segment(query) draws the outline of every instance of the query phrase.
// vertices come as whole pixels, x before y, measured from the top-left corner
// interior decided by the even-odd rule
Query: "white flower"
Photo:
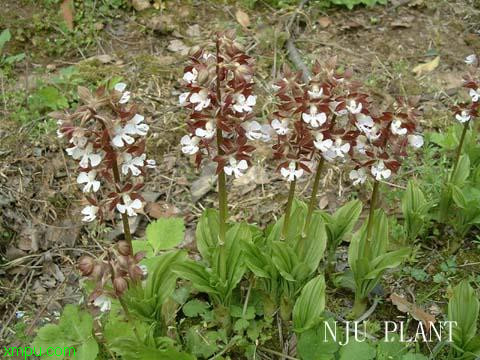
[[[358,105],[355,100],[350,100],[348,104],[346,105],[346,109],[352,114],[357,114],[361,112],[362,108],[362,103],[358,103]]]
[[[119,203],[116,206],[117,210],[122,214],[127,213],[128,216],[137,216],[137,214],[136,210],[142,209],[143,205],[140,199],[138,199],[132,200],[130,196],[128,194],[124,194],[122,197],[123,201],[123,204]]]
[[[185,92],[179,95],[179,104],[181,105],[185,105],[187,101],[187,99],[190,94],[190,92]]]
[[[322,125],[326,122],[327,118],[326,114],[324,112],[318,113],[318,109],[315,105],[311,105],[310,108],[310,113],[304,113],[302,114],[302,118],[305,123],[309,124],[314,128],[316,128]]]
[[[117,83],[114,87],[115,91],[122,93],[121,97],[119,101],[120,104],[124,104],[128,102],[129,101],[131,96],[131,92],[125,90],[127,86],[125,83],[119,82],[121,83]]]
[[[314,142],[314,146],[323,153],[329,151],[333,144],[333,140],[331,139],[325,139],[324,141],[324,135],[321,133],[317,133],[316,138]]]
[[[264,134],[262,129],[262,125],[261,125],[256,121],[251,121],[249,122],[244,122],[243,126],[246,132],[246,137],[250,140],[259,140],[263,138]]]
[[[459,121],[459,122],[464,123],[470,120],[471,117],[468,110],[461,110],[463,111],[459,114],[456,114],[455,118]]]
[[[336,109],[340,102],[335,101],[331,101],[329,104],[329,109],[334,113],[339,116],[347,115],[348,111],[347,109],[343,109],[338,111]]]
[[[250,95],[246,98],[243,94],[237,94],[235,97],[235,103],[233,107],[235,111],[240,113],[243,112],[247,112],[247,113],[252,111],[252,107],[256,104],[256,96],[252,95]]]
[[[143,122],[145,118],[141,115],[137,113],[134,117],[127,122],[124,129],[125,133],[133,135],[145,136],[149,130],[149,126]]]
[[[356,144],[354,148],[358,153],[365,155],[366,153],[366,142],[367,138],[363,135],[359,135],[356,140]]]
[[[371,171],[372,175],[374,176],[377,181],[379,181],[383,179],[388,179],[391,175],[391,170],[387,168],[386,167],[382,159],[376,164],[372,166]]]
[[[323,94],[323,88],[318,86],[319,85],[314,84],[312,87],[312,90],[308,90],[308,94],[311,100],[312,99],[320,99]]]
[[[131,128],[127,128],[127,126],[123,127],[120,125],[116,125],[114,128],[114,135],[112,140],[112,144],[117,147],[122,147],[126,144],[133,144],[134,140],[135,139],[131,136],[132,132],[131,134],[132,129]]]
[[[366,133],[370,132],[374,125],[374,123],[373,119],[369,116],[361,113],[356,116],[356,124],[355,124],[359,130],[365,133]]]
[[[196,83],[197,75],[198,77],[198,72],[195,67],[194,69],[193,67],[192,71],[184,73],[183,79],[186,83],[191,84],[192,84]]]
[[[343,141],[341,138],[337,138],[334,143],[332,147],[331,146],[331,151],[334,152],[336,157],[340,157],[342,158],[347,154],[350,149],[350,145],[347,141],[347,143],[343,143]]]
[[[156,161],[153,159],[147,159],[146,161],[146,165],[144,165],[148,168],[156,168]]]
[[[231,176],[230,175],[234,174],[235,178],[238,178],[244,175],[244,172],[248,169],[248,165],[247,161],[242,159],[238,163],[235,158],[231,157],[229,160],[229,165],[224,166],[224,171],[227,175]]]
[[[20,310],[19,310],[14,314],[16,314],[16,318],[19,319],[23,318],[25,314],[25,312]]]
[[[131,172],[133,176],[137,176],[141,174],[141,169],[144,165],[146,156],[145,154],[141,154],[143,155],[137,157],[133,157],[130,153],[123,153],[123,162],[121,167],[123,175],[127,175],[129,171]]]
[[[475,54],[470,54],[472,55],[468,55],[465,59],[466,60],[464,60],[466,64],[470,65],[474,64],[477,60],[477,58]]]
[[[82,221],[87,222],[91,222],[96,219],[97,214],[99,210],[100,209],[96,206],[90,205],[85,207],[84,207],[81,212],[84,216],[82,219]]]
[[[355,186],[359,184],[363,184],[367,179],[367,177],[366,172],[364,168],[360,168],[357,170],[351,170],[349,174],[349,178],[353,181],[353,185]]]
[[[96,181],[96,176],[97,172],[95,170],[91,170],[87,173],[88,172],[80,172],[77,178],[77,184],[81,184],[85,183],[83,190],[84,193],[89,192],[92,190],[95,192],[99,190],[100,186],[100,181]]]
[[[296,170],[296,165],[294,161],[290,162],[288,168],[282,167],[280,170],[282,176],[287,179],[288,182],[290,182],[300,178],[303,174],[304,170],[300,169]]]
[[[281,123],[278,119],[274,119],[273,121],[272,119],[271,125],[272,127],[278,135],[286,135],[289,131],[288,124],[289,126],[289,121],[286,119],[282,120]]]
[[[111,299],[104,295],[100,295],[94,300],[93,305],[97,307],[99,307],[101,312],[106,312],[110,311],[111,307]]]
[[[90,162],[90,166],[93,167],[99,165],[103,157],[101,153],[94,153],[93,150],[93,146],[90,142],[84,150],[83,148],[83,153],[82,153],[80,162],[79,163],[80,167],[84,168],[88,168]]]
[[[267,142],[271,140],[273,134],[275,134],[275,132],[273,128],[268,124],[263,124],[261,127],[262,136],[260,140],[264,142]]]
[[[408,135],[408,141],[411,146],[415,148],[419,148],[423,146],[424,142],[424,140],[422,136],[418,135]]]
[[[214,137],[216,130],[215,125],[213,121],[208,121],[205,125],[205,129],[201,128],[197,128],[195,132],[195,135],[201,138],[210,139],[212,139]]]
[[[200,139],[194,136],[193,136],[186,135],[181,138],[182,152],[189,155],[192,155],[198,152],[199,148],[198,146]]]
[[[114,88],[115,90],[122,93],[125,89],[126,89],[127,85],[128,84],[120,82],[118,83],[114,86]]]
[[[142,276],[145,278],[148,274],[148,269],[146,265],[140,264],[142,265],[138,265],[138,266],[141,270],[142,272]]]
[[[361,113],[356,116],[357,120],[355,126],[361,131],[365,134],[368,139],[373,141],[374,140],[378,139],[381,135],[376,126],[373,120],[370,116]]]
[[[87,139],[85,136],[85,132],[84,129],[80,128],[76,128],[72,133],[72,136],[69,141],[70,143],[74,144],[74,145],[82,148],[85,147],[86,144],[88,140]]]
[[[195,109],[196,111],[200,111],[204,108],[208,107],[210,105],[211,99],[209,98],[209,94],[207,90],[206,89],[202,89],[197,93],[193,93],[190,97],[190,102],[194,104],[196,104]]]
[[[394,135],[404,135],[407,133],[407,129],[406,128],[402,128],[402,123],[400,120],[396,119],[397,120],[393,120],[390,127],[391,131]]]
[[[480,93],[478,89],[474,90],[476,89],[470,89],[469,94],[471,97],[473,102],[477,102],[478,101],[480,97]]]

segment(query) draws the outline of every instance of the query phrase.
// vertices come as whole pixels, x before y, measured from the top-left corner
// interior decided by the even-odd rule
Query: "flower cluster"
[[[149,129],[144,116],[137,113],[136,105],[129,105],[131,94],[126,88],[126,84],[118,83],[110,93],[102,86],[93,93],[86,88],[79,87],[79,96],[82,103],[73,113],[57,113],[51,114],[59,120],[58,136],[67,140],[69,146],[65,151],[79,164],[77,182],[81,187],[89,204],[82,209],[83,221],[90,222],[111,213],[115,209],[124,216],[136,216],[143,208],[142,198],[139,192],[143,185],[143,180],[147,168],[155,167],[155,161],[147,159],[145,153],[145,137]],[[109,186],[102,189],[102,183]]]
[[[464,83],[463,85],[468,91],[471,101],[467,103],[463,103],[458,105],[454,107],[455,118],[458,122],[463,123],[467,123],[473,118],[478,117],[478,109],[480,101],[480,66],[479,61],[477,55],[473,54],[466,57],[465,62],[468,65],[470,65],[469,73],[464,77]]]
[[[268,141],[270,137],[270,130],[268,126],[263,126],[253,119],[252,110],[256,103],[256,97],[253,92],[254,60],[245,53],[242,47],[235,39],[234,32],[217,33],[215,52],[211,53],[204,49],[194,51],[191,57],[191,64],[186,67],[183,76],[183,85],[187,91],[181,94],[179,98],[180,104],[190,110],[188,125],[189,134],[181,138],[181,146],[182,152],[188,155],[194,155],[197,165],[201,164],[203,158],[207,157],[217,162],[217,172],[224,170],[227,175],[241,176],[247,170],[254,147],[247,142],[257,140]]]
[[[386,179],[398,169],[400,157],[406,155],[405,146],[409,144],[416,148],[422,146],[423,138],[416,133],[416,117],[418,113],[414,106],[414,101],[398,100],[394,110],[385,112],[376,111],[368,94],[362,91],[361,84],[352,80],[352,73],[349,69],[339,73],[336,64],[336,58],[331,58],[323,64],[317,62],[312,69],[312,77],[307,85],[300,82],[301,76],[285,67],[282,79],[275,84],[278,103],[271,125],[277,135],[277,141],[273,146],[275,159],[280,159],[281,174],[289,181],[299,178],[305,171],[310,172],[308,164],[312,159],[319,158],[329,162],[344,161],[349,157],[356,163],[356,167],[349,175],[356,185],[365,182],[367,177],[367,171],[377,180]]]
[[[96,260],[88,256],[84,256],[79,259],[78,267],[83,276],[89,277],[95,284],[95,289],[91,294],[90,299],[93,303],[93,305],[99,307],[102,312],[110,310],[111,301],[109,297],[119,297],[127,290],[130,283],[137,283],[145,278],[147,274],[147,269],[145,265],[138,265],[144,256],[143,252],[133,255],[132,249],[128,242],[124,241],[119,241],[116,245],[115,258],[106,260],[102,259]],[[111,290],[108,285],[111,284]]]

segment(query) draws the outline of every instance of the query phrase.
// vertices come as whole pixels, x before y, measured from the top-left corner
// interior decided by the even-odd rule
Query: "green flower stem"
[[[222,281],[226,281],[227,275],[227,257],[225,245],[227,226],[228,211],[227,200],[226,179],[224,170],[222,166],[218,175],[219,210],[219,266],[220,278]],[[222,100],[220,76],[220,65],[218,61],[220,53],[220,45],[219,40],[217,37],[216,46],[217,63],[216,66],[216,91],[217,101],[220,107],[220,112],[217,118],[217,128],[216,132],[217,152],[220,156],[224,155],[224,151],[222,149],[223,138],[222,131],[219,126],[218,126],[222,119]]]
[[[290,184],[290,186],[288,200],[285,212],[283,225],[282,234],[282,238],[285,239],[288,233],[289,224],[290,220],[292,205],[294,197],[296,184],[296,179],[294,179]]]
[[[354,305],[351,312],[350,317],[352,319],[357,319],[364,314],[367,308],[368,304],[368,300],[367,298],[355,295]]]
[[[315,209],[316,199],[318,191],[320,179],[320,177],[323,167],[325,161],[323,157],[324,156],[322,156],[318,163],[314,180],[311,197],[310,198],[308,206],[308,210],[306,219],[305,223],[304,232],[306,232],[310,224],[314,209]]]
[[[226,179],[224,171],[222,167],[218,175],[218,182],[219,204],[219,254],[220,270],[220,276],[223,281],[226,280],[227,267],[226,263],[227,259],[226,258],[227,256],[225,247],[225,243],[227,227],[228,210],[227,203]],[[217,141],[218,153],[223,156],[223,151],[221,151],[221,146],[223,139],[221,130],[217,127]]]
[[[372,232],[373,231],[374,213],[376,209],[379,185],[379,181],[375,180],[371,197],[370,204],[369,214],[367,228],[367,239],[366,237],[367,242],[371,240]]]
[[[464,123],[464,127],[462,132],[459,144],[457,148],[454,164],[451,174],[451,178],[450,179],[453,177],[457,168],[462,151],[463,146],[465,139],[467,130],[468,130],[469,125],[469,121],[468,121]]]
[[[128,217],[127,213],[126,212],[121,214],[121,215],[124,231],[125,240],[127,241],[129,245],[133,252],[132,240],[132,237],[129,224]],[[120,188],[121,182],[120,175],[116,157],[113,157],[112,164],[112,168],[113,172],[114,180],[118,188],[119,186]]]

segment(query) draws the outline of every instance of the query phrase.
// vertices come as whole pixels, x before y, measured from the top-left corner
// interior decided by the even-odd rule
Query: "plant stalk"
[[[126,213],[122,213],[121,215],[124,231],[125,240],[127,241],[129,245],[133,252],[132,240],[132,236],[131,233],[128,219],[128,215]],[[113,157],[112,164],[112,168],[113,172],[114,180],[117,186],[117,188],[120,188],[121,181],[120,176],[118,165],[116,157]],[[122,201],[123,203],[123,198]]]
[[[218,175],[219,210],[219,267],[220,277],[222,281],[226,281],[227,275],[227,256],[225,246],[225,242],[227,227],[228,209],[227,202],[226,179],[224,170],[222,166]],[[222,131],[219,124],[222,120],[222,97],[221,90],[219,57],[220,53],[220,40],[217,36],[216,47],[217,62],[216,67],[216,94],[219,107],[219,113],[217,117],[216,143],[217,147],[217,152],[219,156],[225,155],[223,149],[222,151],[223,137]]]
[[[467,122],[465,122],[463,130],[461,136],[459,144],[457,148],[454,164],[451,174],[450,180],[452,179],[454,175],[457,168],[462,151],[463,146],[465,139],[467,130],[468,130],[469,125],[469,121]]]
[[[366,237],[367,242],[369,242],[371,238],[373,229],[374,215],[374,213],[376,209],[379,185],[379,181],[375,180],[371,197],[370,204],[369,214],[367,228],[367,239]]]
[[[282,232],[282,239],[286,239],[288,232],[289,225],[290,221],[291,211],[294,197],[296,184],[296,179],[294,179],[290,184],[289,194],[286,208],[285,212],[283,225]]]
[[[318,191],[320,179],[320,177],[323,167],[325,160],[323,156],[322,156],[318,163],[315,176],[313,185],[312,192],[309,202],[307,216],[306,218],[304,232],[306,232],[309,227],[313,213],[314,209],[315,209],[316,199]]]

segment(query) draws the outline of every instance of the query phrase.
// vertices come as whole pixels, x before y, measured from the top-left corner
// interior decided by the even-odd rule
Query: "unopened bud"
[[[135,281],[139,281],[143,279],[144,277],[144,272],[140,267],[136,265],[132,265],[129,269],[129,274],[132,280],[133,279]]]
[[[205,83],[208,79],[209,75],[208,69],[204,68],[202,68],[198,73],[197,81],[201,84]]]
[[[89,256],[82,256],[79,260],[78,267],[83,276],[89,276],[92,272],[94,268],[95,264],[94,259]]]
[[[113,285],[115,292],[119,295],[123,294],[126,290],[128,286],[127,281],[122,277],[116,277],[113,281]]]
[[[129,258],[128,256],[120,255],[117,258],[118,262],[118,266],[119,264],[121,268],[126,269],[128,268],[129,262]]]
[[[117,245],[118,250],[121,255],[128,256],[132,254],[132,250],[130,244],[126,241],[122,240],[118,242]]]
[[[103,277],[105,268],[103,264],[102,263],[99,263],[95,264],[91,273],[91,277],[95,280],[98,281]]]

